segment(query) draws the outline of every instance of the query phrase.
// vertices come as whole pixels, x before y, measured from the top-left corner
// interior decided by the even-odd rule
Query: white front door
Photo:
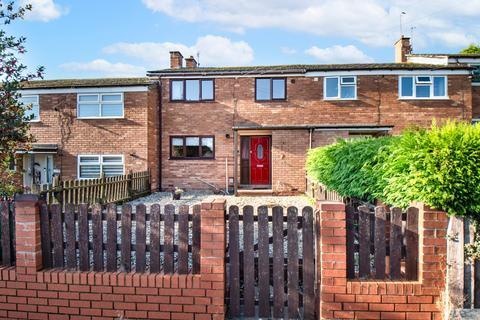
[[[53,155],[45,154],[25,154],[23,159],[24,177],[24,186],[28,187],[32,189],[32,191],[38,190],[38,188],[45,184],[51,184],[53,177]]]

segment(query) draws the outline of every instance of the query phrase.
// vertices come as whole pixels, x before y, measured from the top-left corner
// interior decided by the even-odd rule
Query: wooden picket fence
[[[112,203],[130,200],[136,197],[142,196],[150,192],[150,170],[130,173],[129,174],[112,177],[102,177],[97,179],[77,180],[67,180],[60,183],[57,178],[50,189],[39,192],[46,198],[47,204],[60,203],[67,204],[67,203],[76,205],[85,203],[90,204],[99,203]]]
[[[226,304],[228,308],[228,317],[233,318],[265,318],[314,319],[318,309],[319,285],[319,278],[316,273],[319,250],[315,247],[318,242],[318,218],[314,218],[312,207],[306,207],[301,211],[295,207],[289,207],[284,213],[284,208],[276,206],[270,209],[266,206],[259,206],[255,215],[253,206],[245,206],[241,213],[238,206],[231,206],[226,217],[228,228],[227,267],[227,287]]]
[[[347,243],[347,277],[351,279],[359,278],[366,279],[418,280],[419,243],[418,226],[418,208],[410,207],[404,212],[398,208],[391,209],[381,206],[374,207],[349,205],[346,209]]]
[[[0,202],[0,234],[1,266],[10,266],[14,265],[15,261],[15,234],[14,236],[15,221],[14,206],[12,201],[5,200]]]
[[[335,201],[344,202],[345,199],[341,196],[335,191],[327,189],[324,185],[314,180],[307,176],[306,179],[306,194],[317,201]]]
[[[176,273],[183,274],[200,272],[200,205],[195,205],[190,213],[190,206],[180,206],[178,210],[172,205],[166,205],[163,209],[157,204],[152,205],[147,212],[147,206],[140,204],[134,208],[130,205],[123,205],[120,211],[114,203],[107,206],[95,205],[91,207],[85,204],[77,205],[67,204],[64,212],[59,204],[48,205],[44,203],[40,206],[41,220],[41,237],[43,261],[44,268],[65,268],[69,270],[114,272],[123,271]]]

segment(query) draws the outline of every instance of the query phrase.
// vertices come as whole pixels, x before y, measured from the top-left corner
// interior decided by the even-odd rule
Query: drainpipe
[[[309,149],[312,149],[312,142],[313,128],[310,128],[309,131]]]
[[[162,191],[162,137],[163,139],[162,130],[162,83],[161,78],[159,78],[158,83],[158,137],[159,135],[158,146],[159,150],[158,151],[158,157],[159,155],[158,164],[159,168],[158,169],[158,191]]]
[[[234,140],[233,144],[234,144],[233,150],[234,162],[234,195],[237,195],[237,185],[238,187],[237,174],[238,170],[237,165],[237,153],[238,135],[238,131],[236,130],[234,130]]]

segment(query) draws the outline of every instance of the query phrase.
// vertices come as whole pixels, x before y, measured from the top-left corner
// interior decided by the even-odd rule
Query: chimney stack
[[[175,69],[182,68],[183,66],[183,55],[178,51],[171,51],[170,54],[170,67],[171,69]]]
[[[196,68],[197,66],[197,62],[193,56],[189,56],[191,57],[185,59],[186,63],[186,68]]]
[[[410,38],[402,35],[400,39],[396,42],[394,46],[395,48],[395,63],[407,63],[407,59],[406,55],[411,54],[412,50],[412,47],[410,42]]]

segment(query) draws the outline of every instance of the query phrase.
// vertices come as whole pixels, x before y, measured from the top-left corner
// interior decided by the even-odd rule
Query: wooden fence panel
[[[407,212],[407,217],[406,232],[405,236],[406,240],[406,256],[405,271],[407,280],[416,280],[418,277],[418,266],[419,248],[418,225],[418,215],[419,211],[418,208],[410,207]]]
[[[361,206],[359,209],[359,278],[365,278],[370,276],[370,245],[371,247],[370,238],[370,230],[371,232],[370,223],[370,212],[369,208],[365,206]]]
[[[12,230],[11,230],[14,225],[14,210],[11,201],[0,201],[0,213],[1,235],[1,247],[2,251],[1,264],[4,266],[10,266],[14,264],[15,257],[15,253],[13,249],[15,240],[14,239]]]
[[[253,206],[245,206],[243,209],[243,237],[244,243],[243,247],[244,251],[243,258],[243,269],[244,291],[244,317],[254,317],[255,313],[255,282],[254,255],[254,227]]]
[[[193,262],[192,267],[192,273],[200,273],[200,254],[201,232],[201,205],[194,205],[193,209],[192,232],[192,258]]]
[[[45,202],[40,202],[40,216],[41,238],[42,254],[43,264],[44,268],[49,268],[53,267],[53,260],[51,248],[51,235],[50,220],[48,207]]]
[[[76,244],[76,236],[75,213],[75,207],[71,204],[66,205],[65,218],[66,243],[66,262],[67,268],[71,270],[76,268],[77,261]]]
[[[88,245],[89,241],[89,234],[88,211],[88,205],[82,204],[79,208],[78,228],[79,230],[79,265],[80,271],[88,271],[90,268],[90,258]]]
[[[54,204],[51,209],[52,220],[51,225],[52,229],[53,255],[53,268],[63,268],[64,264],[63,229],[63,225],[62,218],[61,209],[60,205]]]
[[[155,204],[150,208],[151,212],[150,239],[151,243],[150,262],[150,271],[155,273],[160,271],[160,251],[161,253],[160,246],[160,205]]]
[[[265,205],[258,208],[258,256],[259,298],[259,318],[270,318],[270,273],[269,258],[270,254],[269,249],[269,237],[268,214],[268,209]]]
[[[299,275],[298,266],[298,209],[294,207],[289,207],[287,211],[288,244],[287,248],[288,256],[288,317],[292,319],[299,318],[299,290],[298,275]]]
[[[375,232],[374,245],[375,253],[374,257],[375,261],[375,279],[384,279],[386,274],[386,219],[386,211],[384,207],[375,207]]]
[[[284,294],[284,257],[283,234],[283,208],[277,206],[272,209],[273,225],[273,299],[274,303],[273,308],[273,318],[282,318],[284,315],[284,303],[285,299]]]
[[[401,258],[402,236],[402,212],[400,208],[393,208],[391,211],[391,222],[390,245],[390,279],[401,279]]]
[[[347,269],[347,278],[351,279],[355,278],[355,237],[356,231],[354,213],[355,215],[355,211],[353,206],[347,206],[346,209],[346,247]]]
[[[303,250],[303,297],[304,319],[314,319],[315,309],[315,270],[314,251],[315,253],[313,230],[313,210],[310,206],[303,209]]]
[[[174,273],[174,217],[175,209],[173,205],[167,205],[165,208],[165,217],[164,222],[165,226],[164,233],[164,273]]]
[[[92,224],[93,246],[93,271],[103,271],[104,266],[103,247],[103,234],[102,211],[102,207],[99,205],[94,205],[92,212]]]
[[[115,204],[109,204],[107,207],[107,248],[106,246],[107,252],[107,272],[115,272],[117,269],[117,244],[118,240],[117,235],[117,210]]]
[[[239,209],[237,206],[231,206],[229,209],[229,226],[228,224],[229,236],[228,242],[230,270],[229,279],[230,283],[229,288],[229,313],[230,317],[236,317],[240,316],[240,273],[239,269],[240,264],[239,257]]]
[[[136,206],[136,253],[135,251],[136,259],[136,264],[135,272],[144,272],[146,269],[146,208],[144,204],[141,204]]]
[[[131,205],[123,205],[122,210],[121,235],[122,233],[121,248],[121,271],[130,272],[131,270],[131,252],[132,244],[131,246],[132,238],[132,234],[131,230],[132,222],[131,224],[132,209]]]
[[[184,205],[180,206],[178,221],[178,241],[179,239],[178,248],[178,273],[183,274],[188,274],[188,241],[189,237],[188,222],[189,207]]]

